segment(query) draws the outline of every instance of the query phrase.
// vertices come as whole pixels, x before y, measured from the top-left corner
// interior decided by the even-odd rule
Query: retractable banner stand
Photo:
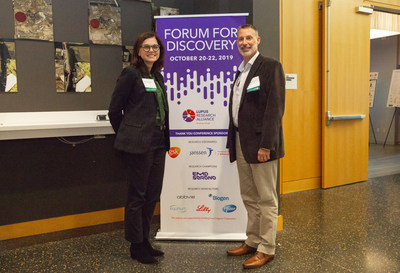
[[[238,52],[236,43],[238,26],[245,24],[245,14],[174,16],[157,17],[157,33],[162,40],[166,50],[164,70],[164,78],[168,95],[170,112],[171,148],[167,156],[166,168],[161,199],[161,228],[155,239],[210,240],[244,240],[247,216],[241,199],[236,164],[229,163],[229,154],[226,148],[228,122],[229,118],[228,107],[229,93],[238,67],[242,59]]]

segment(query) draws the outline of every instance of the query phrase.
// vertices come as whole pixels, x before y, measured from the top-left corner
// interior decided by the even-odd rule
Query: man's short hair
[[[254,30],[257,38],[259,36],[257,28],[253,25],[251,24],[245,24],[243,25],[242,25],[238,27],[238,31],[242,29],[250,28]]]

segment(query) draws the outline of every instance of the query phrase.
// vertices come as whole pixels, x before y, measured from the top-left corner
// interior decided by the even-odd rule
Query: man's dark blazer
[[[149,78],[149,75],[144,75],[135,67],[129,66],[123,70],[117,81],[111,100],[108,114],[112,127],[116,133],[116,137],[114,145],[115,149],[129,153],[140,154],[149,151],[153,133],[156,128],[156,118],[158,105],[156,92],[150,92],[146,91],[142,78]],[[168,112],[166,108],[165,122],[166,128],[164,131],[167,145],[166,150],[170,149],[169,127]],[[166,99],[167,98],[163,78],[161,74],[157,72],[153,75],[162,88]]]
[[[281,65],[278,61],[265,57],[260,54],[256,59],[249,72],[244,85],[238,115],[238,128],[240,139],[241,148],[246,162],[251,163],[260,163],[258,160],[258,149],[265,148],[270,150],[270,161],[280,158],[284,156],[284,151],[282,125],[282,118],[284,113],[285,101],[285,82],[283,70]],[[227,146],[230,150],[230,162],[236,161],[236,151],[235,138],[236,130],[233,124],[232,115],[232,106],[233,88],[239,73],[237,73],[230,95],[229,112],[230,119],[229,126]],[[252,78],[259,76],[260,82],[260,90],[256,91],[246,92]]]

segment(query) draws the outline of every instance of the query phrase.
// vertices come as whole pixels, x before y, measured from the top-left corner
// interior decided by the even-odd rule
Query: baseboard
[[[283,230],[283,216],[281,215],[279,215],[278,218],[277,231],[279,231]]]
[[[0,241],[5,240],[41,234],[71,229],[91,226],[104,224],[123,221],[124,219],[124,208],[117,208],[108,210],[92,212],[45,219],[20,223],[0,226]]]
[[[311,178],[298,180],[292,181],[283,181],[281,185],[282,187],[282,194],[303,191],[313,189],[321,188],[321,177],[314,177],[316,178]]]
[[[92,226],[117,222],[120,222],[124,220],[124,208],[117,208],[108,210],[86,213],[65,216],[20,223],[0,226],[0,241],[48,233],[72,229]],[[278,231],[283,229],[283,219],[282,215],[279,215],[277,229]],[[154,214],[159,216],[160,209],[158,203]]]

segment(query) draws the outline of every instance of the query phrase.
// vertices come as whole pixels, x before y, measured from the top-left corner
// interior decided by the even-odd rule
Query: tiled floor
[[[284,218],[284,229],[277,234],[278,249],[276,259],[259,269],[244,270],[241,264],[246,257],[229,257],[224,253],[227,249],[237,245],[236,242],[155,241],[154,245],[165,252],[165,256],[159,259],[159,263],[155,265],[143,265],[131,259],[128,254],[128,244],[123,238],[123,231],[121,223],[37,236],[0,242],[0,272],[120,272],[295,272],[400,272],[400,173],[388,176],[371,178],[365,182],[324,190],[319,189],[282,195],[281,213]],[[156,218],[151,228],[154,234],[159,225]]]
[[[382,144],[370,144],[369,149],[369,178],[378,177],[392,174],[396,174],[400,173],[400,145],[387,145],[383,146]]]

